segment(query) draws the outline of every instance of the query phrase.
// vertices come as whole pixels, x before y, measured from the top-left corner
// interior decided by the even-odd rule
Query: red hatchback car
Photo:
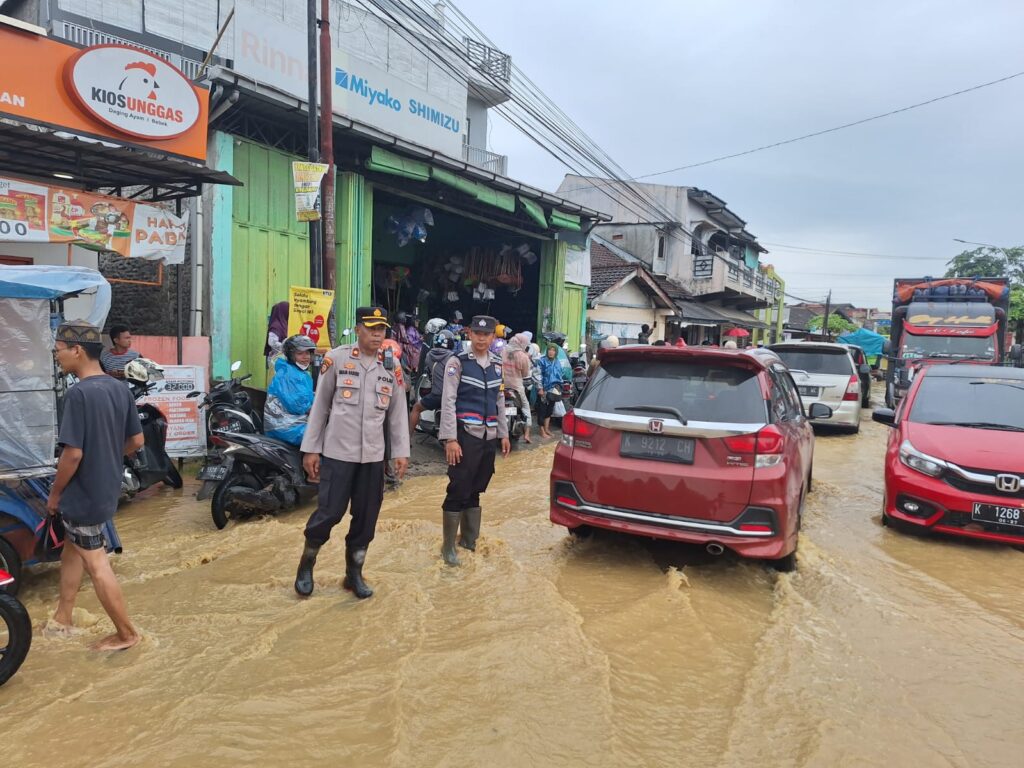
[[[883,505],[883,523],[898,522],[905,529],[934,532],[1012,544],[1024,544],[1024,370],[991,366],[949,364],[925,366],[919,371],[897,411],[877,408],[872,419],[891,426],[885,463],[885,495]]]
[[[697,347],[679,348],[636,345],[601,351],[601,363],[574,408],[563,420],[563,437],[557,447],[551,477],[551,521],[572,531],[592,527],[703,545],[712,555],[729,549],[742,556],[770,560],[780,571],[794,568],[802,505],[811,482],[814,436],[792,378],[778,356],[766,349],[739,351]],[[826,419],[832,411],[822,403],[813,405],[811,416]]]

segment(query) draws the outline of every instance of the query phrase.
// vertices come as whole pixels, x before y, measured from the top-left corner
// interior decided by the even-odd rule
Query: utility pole
[[[823,333],[825,336],[825,341],[831,341],[831,335],[829,329],[829,322],[831,303],[831,290],[829,290],[826,301],[823,325]]]
[[[320,87],[321,107],[320,130],[320,149],[321,157],[328,166],[321,188],[322,236],[323,257],[322,262],[323,278],[321,287],[333,290],[335,286],[336,267],[335,262],[336,235],[335,228],[335,170],[333,146],[333,104],[332,95],[333,81],[332,48],[330,30],[330,0],[321,0],[320,43]]]
[[[317,5],[316,0],[307,0],[307,32],[308,62],[307,66],[309,86],[308,95],[307,148],[310,162],[319,162],[320,157],[317,124]],[[310,221],[308,227],[310,262],[310,287],[323,287],[323,265],[319,221]]]

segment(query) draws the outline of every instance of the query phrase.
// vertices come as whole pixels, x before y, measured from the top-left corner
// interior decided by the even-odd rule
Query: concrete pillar
[[[211,377],[215,379],[230,379],[232,264],[233,213],[233,187],[229,185],[214,185],[212,189],[212,205],[207,214],[210,228],[209,251],[209,277],[210,285],[209,330],[211,338]],[[234,141],[232,136],[216,130],[210,140],[210,167],[233,174],[234,170]]]

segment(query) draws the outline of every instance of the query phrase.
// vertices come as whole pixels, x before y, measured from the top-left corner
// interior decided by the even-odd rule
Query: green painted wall
[[[360,174],[345,172],[337,175],[336,186],[336,298],[335,307],[338,331],[352,327],[356,308],[370,304],[371,293],[373,198],[373,189]]]
[[[562,303],[562,318],[561,327],[567,335],[567,342],[571,353],[578,350],[585,333],[585,317],[586,287],[565,282]]]
[[[567,245],[566,241],[551,240],[543,242],[541,252],[537,326],[541,332],[556,330],[567,332],[565,328],[557,327],[565,320],[562,310]]]
[[[309,285],[309,257],[307,225],[295,220],[291,161],[304,159],[237,138],[233,161],[234,175],[245,185],[235,189],[233,197],[230,310],[230,358],[243,361],[243,371],[252,372],[251,386],[262,388],[266,386],[266,373],[263,355],[268,314],[275,303],[288,300],[288,290],[291,285]]]

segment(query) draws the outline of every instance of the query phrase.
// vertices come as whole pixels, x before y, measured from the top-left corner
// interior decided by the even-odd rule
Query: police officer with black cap
[[[386,311],[380,307],[360,307],[356,315],[356,344],[337,347],[325,356],[302,444],[303,466],[311,482],[319,482],[318,506],[305,527],[305,545],[298,569],[294,590],[301,596],[309,596],[313,590],[313,570],[319,550],[327,541],[351,503],[351,520],[346,542],[346,573],[343,585],[362,600],[374,594],[363,579],[362,571],[367,547],[373,538],[384,492],[385,429],[389,435],[396,472],[400,479],[406,472],[410,452],[410,439],[404,394],[397,386],[394,373],[385,367],[380,351],[389,325]]]
[[[443,506],[443,537],[442,556],[447,565],[460,565],[455,549],[456,537],[460,532],[459,545],[474,552],[481,525],[480,496],[487,488],[493,473],[498,440],[504,457],[510,449],[502,392],[502,374],[501,359],[488,350],[494,339],[497,322],[492,316],[474,316],[468,327],[470,345],[468,349],[454,355],[446,361],[442,399],[439,438],[445,445],[449,482]]]

